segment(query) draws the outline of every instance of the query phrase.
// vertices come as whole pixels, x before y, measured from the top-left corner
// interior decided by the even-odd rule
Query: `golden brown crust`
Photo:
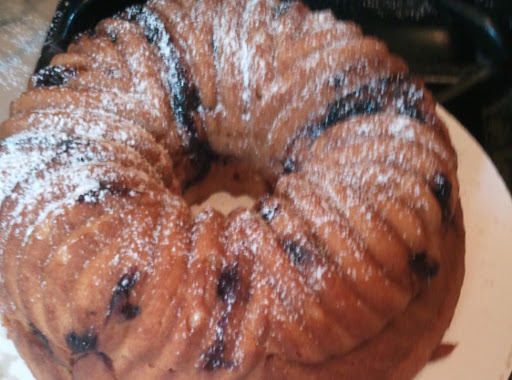
[[[330,379],[381,379],[404,380],[411,379],[430,359],[432,354],[439,344],[452,319],[459,296],[464,276],[464,255],[465,251],[464,240],[465,233],[463,225],[462,211],[459,202],[453,221],[448,228],[447,233],[443,240],[443,265],[438,277],[432,280],[426,290],[408,306],[407,310],[383,330],[369,341],[350,353],[341,357],[334,357],[328,361],[316,366],[306,366],[284,363],[276,357],[267,358],[264,378],[281,379],[311,379],[315,378]]]
[[[312,378],[333,379],[383,379],[404,380],[409,379],[415,374],[429,361],[432,354],[439,344],[445,331],[451,322],[464,276],[464,229],[462,223],[462,212],[459,204],[453,221],[445,238],[444,268],[438,277],[429,284],[429,289],[413,302],[404,313],[370,341],[351,353],[340,358],[333,358],[329,362],[314,366],[299,366],[281,361],[275,356],[270,356],[247,378],[294,379],[308,379]],[[38,380],[68,378],[65,371],[55,363],[54,359],[35,332],[24,330],[19,323],[17,328],[12,324],[7,326],[10,333],[9,337],[13,339],[20,353],[25,359]],[[102,358],[90,357],[89,361],[98,361]],[[426,308],[436,312],[422,313]],[[196,252],[207,252],[199,247]],[[437,297],[438,292],[442,292],[443,297]],[[87,375],[90,371],[94,366],[88,368]],[[105,365],[101,359],[101,368]],[[209,239],[216,234],[209,234]]]
[[[28,90],[11,105],[11,118],[0,127],[0,299],[8,332],[37,378],[172,379],[266,378],[285,379],[409,379],[428,361],[451,320],[464,274],[464,234],[458,189],[456,156],[445,127],[435,114],[435,102],[422,83],[409,77],[404,61],[390,54],[383,42],[364,36],[356,25],[337,21],[330,11],[312,12],[299,3],[279,3],[273,0],[180,1],[152,0],[145,6],[132,7],[118,17],[102,21],[93,33],[79,37],[64,53],[31,79]],[[209,208],[194,217],[188,204],[199,202],[218,189],[261,198],[253,209],[235,209],[227,217]]]

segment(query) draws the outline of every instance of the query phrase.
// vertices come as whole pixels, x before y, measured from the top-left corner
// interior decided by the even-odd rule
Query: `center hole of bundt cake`
[[[195,216],[205,209],[211,207],[219,211],[223,214],[227,216],[230,212],[240,207],[245,208],[250,208],[255,204],[255,199],[247,195],[235,196],[229,193],[223,191],[221,192],[217,192],[213,194],[207,199],[203,202],[199,204],[194,204],[191,206],[192,214]]]
[[[216,209],[225,215],[238,207],[250,208],[254,205],[255,201],[271,191],[273,185],[266,180],[260,172],[250,165],[227,158],[223,158],[213,162],[208,174],[188,187],[184,194],[184,198],[192,209],[193,214],[196,215],[209,206]]]

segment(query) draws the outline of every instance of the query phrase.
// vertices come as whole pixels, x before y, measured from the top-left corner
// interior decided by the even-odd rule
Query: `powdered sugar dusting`
[[[269,0],[175,2],[170,0],[153,0],[100,23],[95,34],[83,35],[70,49],[74,55],[58,57],[75,71],[70,81],[39,81],[13,105],[14,117],[3,125],[0,147],[0,244],[5,316],[23,320],[26,311],[35,332],[63,364],[70,362],[66,348],[76,353],[101,350],[119,378],[141,364],[141,377],[155,378],[172,373],[192,378],[216,371],[231,371],[235,377],[245,377],[268,354],[286,362],[317,364],[343,354],[371,338],[405,310],[425,284],[411,270],[411,256],[438,263],[440,238],[448,216],[441,206],[456,202],[455,156],[441,129],[430,124],[429,99],[422,86],[407,78],[404,65],[389,55],[383,43],[363,36],[356,26],[337,21],[330,12],[309,13],[300,3],[284,4]],[[201,143],[221,157],[232,156],[264,170],[274,192],[256,203],[247,197],[228,200],[225,194],[190,208],[174,192],[175,174],[199,164],[190,157]],[[87,74],[118,80],[112,89],[86,83]],[[296,147],[295,165],[283,176],[284,165]],[[34,270],[27,279],[22,269]],[[53,227],[64,225],[65,233]]]

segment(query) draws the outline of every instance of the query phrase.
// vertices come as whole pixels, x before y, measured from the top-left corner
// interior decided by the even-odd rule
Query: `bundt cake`
[[[29,89],[11,104],[11,118],[0,126],[0,296],[4,326],[37,379],[411,379],[430,359],[452,318],[464,274],[464,233],[458,190],[456,155],[445,127],[435,113],[435,101],[420,81],[409,75],[404,61],[390,54],[382,41],[364,36],[356,24],[338,21],[329,11],[312,12],[301,3],[272,0],[152,0],[143,6],[134,6],[77,37],[68,49],[30,79]],[[194,217],[189,206],[222,189],[259,198],[252,209],[237,208],[226,216],[209,207]]]

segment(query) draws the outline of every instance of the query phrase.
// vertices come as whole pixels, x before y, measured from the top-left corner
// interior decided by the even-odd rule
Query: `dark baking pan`
[[[80,33],[93,28],[100,20],[113,15],[131,5],[145,3],[145,0],[60,0],[51,23],[41,54],[36,66],[36,72],[49,64],[54,55],[65,51],[76,35]]]
[[[331,8],[339,18],[353,20],[362,25],[365,32],[379,37],[386,41],[390,49],[406,59],[413,73],[422,76],[430,88],[437,94],[440,101],[448,101],[488,78],[492,70],[489,66],[494,63],[503,61],[510,55],[509,48],[501,33],[489,18],[467,3],[457,0],[376,0],[369,2],[346,0],[304,0],[313,9]],[[94,27],[99,20],[117,13],[130,5],[144,3],[146,0],[61,0],[58,6],[36,69],[38,70],[47,65],[55,54],[64,51],[77,34]]]

